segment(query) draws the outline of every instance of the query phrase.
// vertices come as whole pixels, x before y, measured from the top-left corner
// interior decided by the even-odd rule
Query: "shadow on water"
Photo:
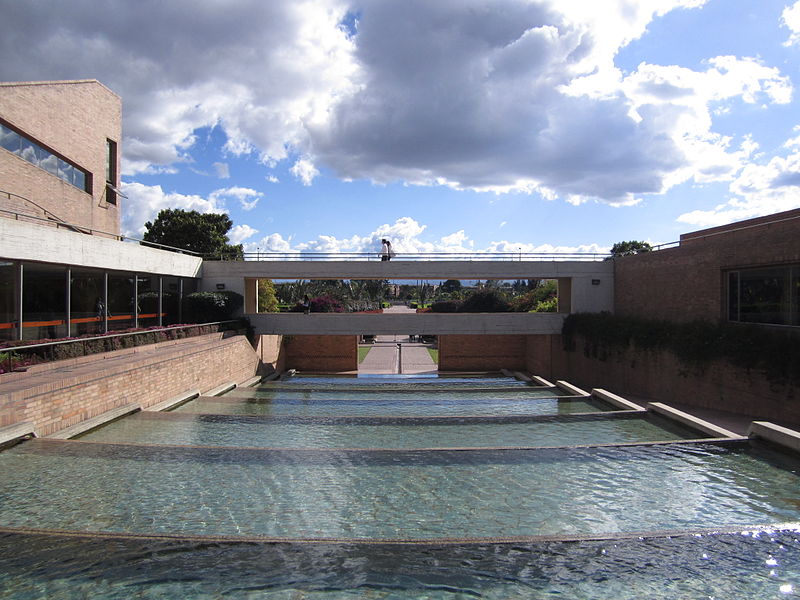
[[[800,529],[594,541],[509,544],[444,545],[206,542],[127,537],[104,538],[7,532],[0,535],[0,598],[221,598],[334,598],[351,597],[390,598],[548,598],[555,594],[567,598],[780,598],[795,597],[800,579]]]

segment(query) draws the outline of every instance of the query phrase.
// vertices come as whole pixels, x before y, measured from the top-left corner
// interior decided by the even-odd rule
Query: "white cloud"
[[[785,43],[787,46],[800,44],[800,1],[798,1],[793,4],[786,7],[782,13],[782,22],[790,31],[790,37]]]
[[[123,213],[121,227],[122,234],[129,237],[141,238],[145,232],[144,222],[153,220],[162,209],[173,209],[192,210],[202,213],[226,213],[221,197],[212,196],[207,199],[196,195],[185,195],[177,193],[165,193],[161,186],[149,186],[138,183],[127,183],[123,182],[120,189],[127,197],[125,204],[126,209]]]
[[[732,197],[726,202],[718,205],[711,209],[690,211],[679,216],[677,220],[683,223],[703,227],[715,226],[792,209],[800,208],[800,141],[796,138],[788,140],[785,146],[789,151],[786,156],[776,156],[762,164],[752,163],[745,166],[728,187]]]
[[[270,175],[266,177],[266,180],[270,182],[271,183],[278,183],[280,182],[279,178],[273,175]]]
[[[237,225],[231,228],[228,235],[231,244],[238,244],[258,233],[258,230],[255,229],[246,224],[244,225]]]
[[[714,130],[715,118],[739,103],[783,104],[791,100],[791,83],[774,67],[744,57],[711,57],[703,70],[642,63],[634,73],[623,74],[613,64],[619,50],[644,34],[652,21],[667,12],[701,7],[706,0],[609,0],[601,2],[569,2],[554,0],[406,0],[230,0],[223,9],[213,0],[173,0],[169,2],[108,0],[100,12],[92,0],[48,3],[0,1],[9,6],[0,25],[0,80],[80,78],[89,72],[122,96],[124,104],[123,172],[130,175],[180,169],[191,163],[199,127],[219,127],[227,137],[226,151],[234,155],[252,153],[267,167],[300,155],[290,170],[304,185],[312,185],[321,168],[329,168],[341,178],[466,188],[501,193],[517,191],[578,204],[592,199],[627,206],[685,181],[730,181],[740,173],[752,150]],[[800,2],[784,10],[782,19],[795,42],[800,28]],[[348,11],[359,14],[356,36],[340,25]],[[226,163],[217,162],[217,176],[227,177]],[[239,199],[246,208],[257,199]]]
[[[381,247],[381,239],[389,238],[399,260],[406,254],[437,253],[469,253],[478,252],[501,253],[579,253],[591,252],[605,254],[610,249],[593,243],[579,246],[555,246],[547,244],[539,245],[528,242],[515,242],[507,241],[491,242],[486,248],[475,248],[475,242],[462,230],[456,231],[433,242],[426,241],[420,238],[428,227],[409,217],[403,217],[391,224],[382,224],[366,235],[355,235],[349,238],[337,238],[333,236],[323,235],[314,240],[298,243],[285,239],[278,233],[271,234],[258,241],[245,243],[246,252],[306,252],[351,253],[379,256]]]
[[[293,175],[301,181],[304,186],[310,186],[313,182],[314,178],[318,176],[319,172],[311,161],[306,158],[297,160],[290,170]]]
[[[215,201],[223,201],[227,198],[232,198],[239,201],[241,208],[246,211],[252,210],[263,196],[262,193],[250,188],[234,186],[233,187],[216,190],[210,194],[210,198]]]
[[[230,169],[228,163],[216,162],[212,164],[216,172],[218,178],[225,179],[230,178]]]

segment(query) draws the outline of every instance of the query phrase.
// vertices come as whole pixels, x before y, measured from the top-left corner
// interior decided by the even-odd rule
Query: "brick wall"
[[[96,80],[60,82],[14,83],[0,84],[0,117],[33,139],[90,172],[93,177],[92,194],[86,193],[5,150],[0,148],[0,189],[28,198],[47,209],[64,221],[115,234],[120,230],[120,202],[125,200],[118,197],[116,205],[106,202],[105,178],[106,140],[110,139],[119,143],[121,139],[121,99]],[[18,208],[13,202],[0,196],[0,208],[11,210]]]
[[[725,286],[723,271],[727,269],[744,268],[753,266],[800,262],[800,209],[729,225],[682,235],[680,247],[615,259],[615,313],[622,315],[649,317],[680,321],[703,319],[714,321],[723,317]]]
[[[57,362],[38,372],[35,367],[27,373],[0,377],[0,426],[23,422],[33,422],[37,433],[42,437],[119,407],[134,403],[147,407],[193,389],[203,392],[228,382],[241,382],[255,375],[259,362],[258,357],[245,336],[237,336],[221,339],[220,333],[113,352],[82,359],[69,369],[59,369]]]
[[[350,335],[295,335],[284,337],[285,368],[316,372],[339,372],[356,371],[358,367],[358,336]]]
[[[495,371],[503,368],[510,369],[526,369],[527,336],[521,335],[485,335],[438,335],[439,361],[439,371]]]
[[[596,357],[585,356],[583,339],[577,338],[575,352],[563,352],[561,336],[550,336],[551,368],[549,373],[535,369],[539,363],[529,355],[529,371],[550,379],[563,379],[585,389],[604,388],[624,396],[628,395],[666,403],[675,403],[745,415],[789,425],[800,426],[800,393],[791,386],[771,383],[758,372],[737,368],[724,361],[716,361],[703,368],[685,365],[669,352],[641,351],[635,349]]]

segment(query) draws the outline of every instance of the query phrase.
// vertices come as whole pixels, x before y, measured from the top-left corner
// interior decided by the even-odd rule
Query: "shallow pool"
[[[541,600],[557,598],[572,600],[660,600],[733,599],[786,600],[797,597],[800,584],[800,530],[787,530],[594,541],[464,545],[306,544],[223,543],[162,539],[93,538],[0,533],[0,595],[6,600],[29,600],[33,598],[91,598],[95,600],[128,600],[136,597],[151,600],[243,598],[249,600],[334,600],[349,599],[404,600],[462,600],[479,597],[489,600]]]
[[[681,427],[669,420],[653,415],[590,415],[556,419],[547,417],[442,418],[300,417],[281,417],[202,415],[183,413],[155,413],[141,412],[115,422],[82,436],[81,440],[111,442],[141,442],[155,444],[173,444],[289,448],[390,448],[394,449],[472,447],[534,447],[662,441],[708,437],[698,432]]]
[[[497,538],[551,535],[590,535],[792,522],[800,520],[798,463],[759,446],[677,445],[506,451],[285,451],[126,445],[65,441],[33,440],[0,454],[0,526],[85,531],[287,538],[370,539]]]

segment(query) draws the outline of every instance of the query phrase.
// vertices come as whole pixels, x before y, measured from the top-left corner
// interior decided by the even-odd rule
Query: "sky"
[[[249,251],[379,252],[381,237],[391,239],[400,259],[403,252],[603,252],[624,239],[670,244],[682,233],[800,207],[800,0],[169,0],[0,0],[0,81],[98,79],[123,100],[122,229],[127,236],[142,237],[145,223],[166,208],[228,213],[234,224],[229,237]]]

